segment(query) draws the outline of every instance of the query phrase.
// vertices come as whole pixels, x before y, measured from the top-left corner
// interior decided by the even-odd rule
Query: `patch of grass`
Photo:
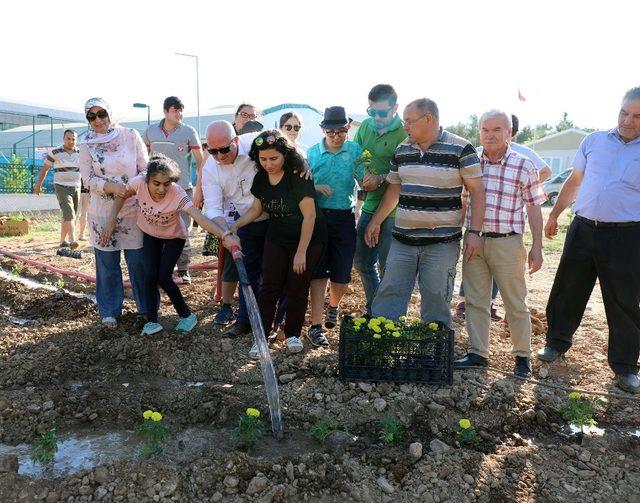
[[[40,436],[31,446],[31,460],[42,463],[48,463],[52,462],[58,449],[57,442],[58,444],[57,432],[55,426],[48,431]]]
[[[379,421],[380,427],[379,438],[384,444],[389,444],[400,441],[404,435],[404,428],[397,418],[391,414],[387,414]]]
[[[22,273],[24,269],[20,265],[16,265],[12,267],[11,272],[13,275],[20,276]]]
[[[325,441],[328,435],[339,428],[337,421],[329,417],[325,417],[315,422],[309,429],[307,433],[311,436],[316,439],[319,443],[323,444]]]

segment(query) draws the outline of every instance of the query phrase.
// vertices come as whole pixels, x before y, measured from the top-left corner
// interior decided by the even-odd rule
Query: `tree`
[[[459,122],[457,124],[444,128],[448,131],[461,137],[466,139],[470,142],[475,146],[480,146],[478,123],[478,119],[477,115],[471,115],[467,123]]]
[[[563,115],[562,120],[558,122],[558,123],[555,128],[557,132],[560,132],[569,129],[574,128],[575,126],[573,122],[568,120],[568,113],[564,111]]]

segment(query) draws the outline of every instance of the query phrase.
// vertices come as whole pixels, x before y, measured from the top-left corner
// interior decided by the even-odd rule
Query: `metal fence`
[[[40,167],[28,164],[0,163],[0,193],[32,193],[38,179]],[[54,193],[53,180],[53,169],[50,169],[43,183],[42,188],[42,193]]]

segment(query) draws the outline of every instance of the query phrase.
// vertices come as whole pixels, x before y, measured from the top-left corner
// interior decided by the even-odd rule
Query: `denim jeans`
[[[393,239],[390,248],[384,278],[380,284],[372,305],[372,316],[382,316],[395,320],[406,313],[417,277],[421,298],[421,318],[424,322],[439,321],[450,327],[452,322],[450,308],[460,247],[459,241],[418,246],[407,245]]]
[[[354,259],[354,266],[360,276],[365,294],[366,298],[366,312],[371,315],[371,305],[375,296],[386,267],[387,258],[392,239],[392,231],[394,224],[394,217],[388,217],[381,225],[379,240],[378,245],[374,247],[369,247],[366,243],[364,238],[367,227],[373,216],[373,214],[362,212],[358,221],[357,229],[356,249]]]
[[[122,306],[124,299],[124,289],[120,262],[121,258],[121,250],[111,251],[105,251],[94,249],[96,260],[96,296],[100,317],[119,317],[122,312]],[[128,249],[124,250],[125,259],[129,273],[134,298],[137,307],[138,313],[146,315],[147,311],[144,293],[144,260],[142,248],[138,249]]]

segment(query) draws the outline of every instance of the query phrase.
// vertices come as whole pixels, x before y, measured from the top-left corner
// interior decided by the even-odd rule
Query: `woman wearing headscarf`
[[[85,113],[90,128],[79,144],[79,158],[80,170],[84,185],[90,189],[90,199],[88,213],[88,225],[90,233],[90,242],[94,249],[96,261],[96,297],[101,320],[104,325],[112,328],[117,325],[117,318],[121,315],[124,293],[121,265],[121,252],[123,250],[138,314],[146,315],[144,289],[144,271],[142,250],[143,234],[137,225],[138,202],[135,196],[127,199],[118,215],[116,227],[106,244],[102,242],[103,229],[108,220],[116,197],[125,195],[127,182],[146,169],[149,154],[137,130],[122,127],[114,123],[109,105],[100,98],[92,98],[85,103]]]

